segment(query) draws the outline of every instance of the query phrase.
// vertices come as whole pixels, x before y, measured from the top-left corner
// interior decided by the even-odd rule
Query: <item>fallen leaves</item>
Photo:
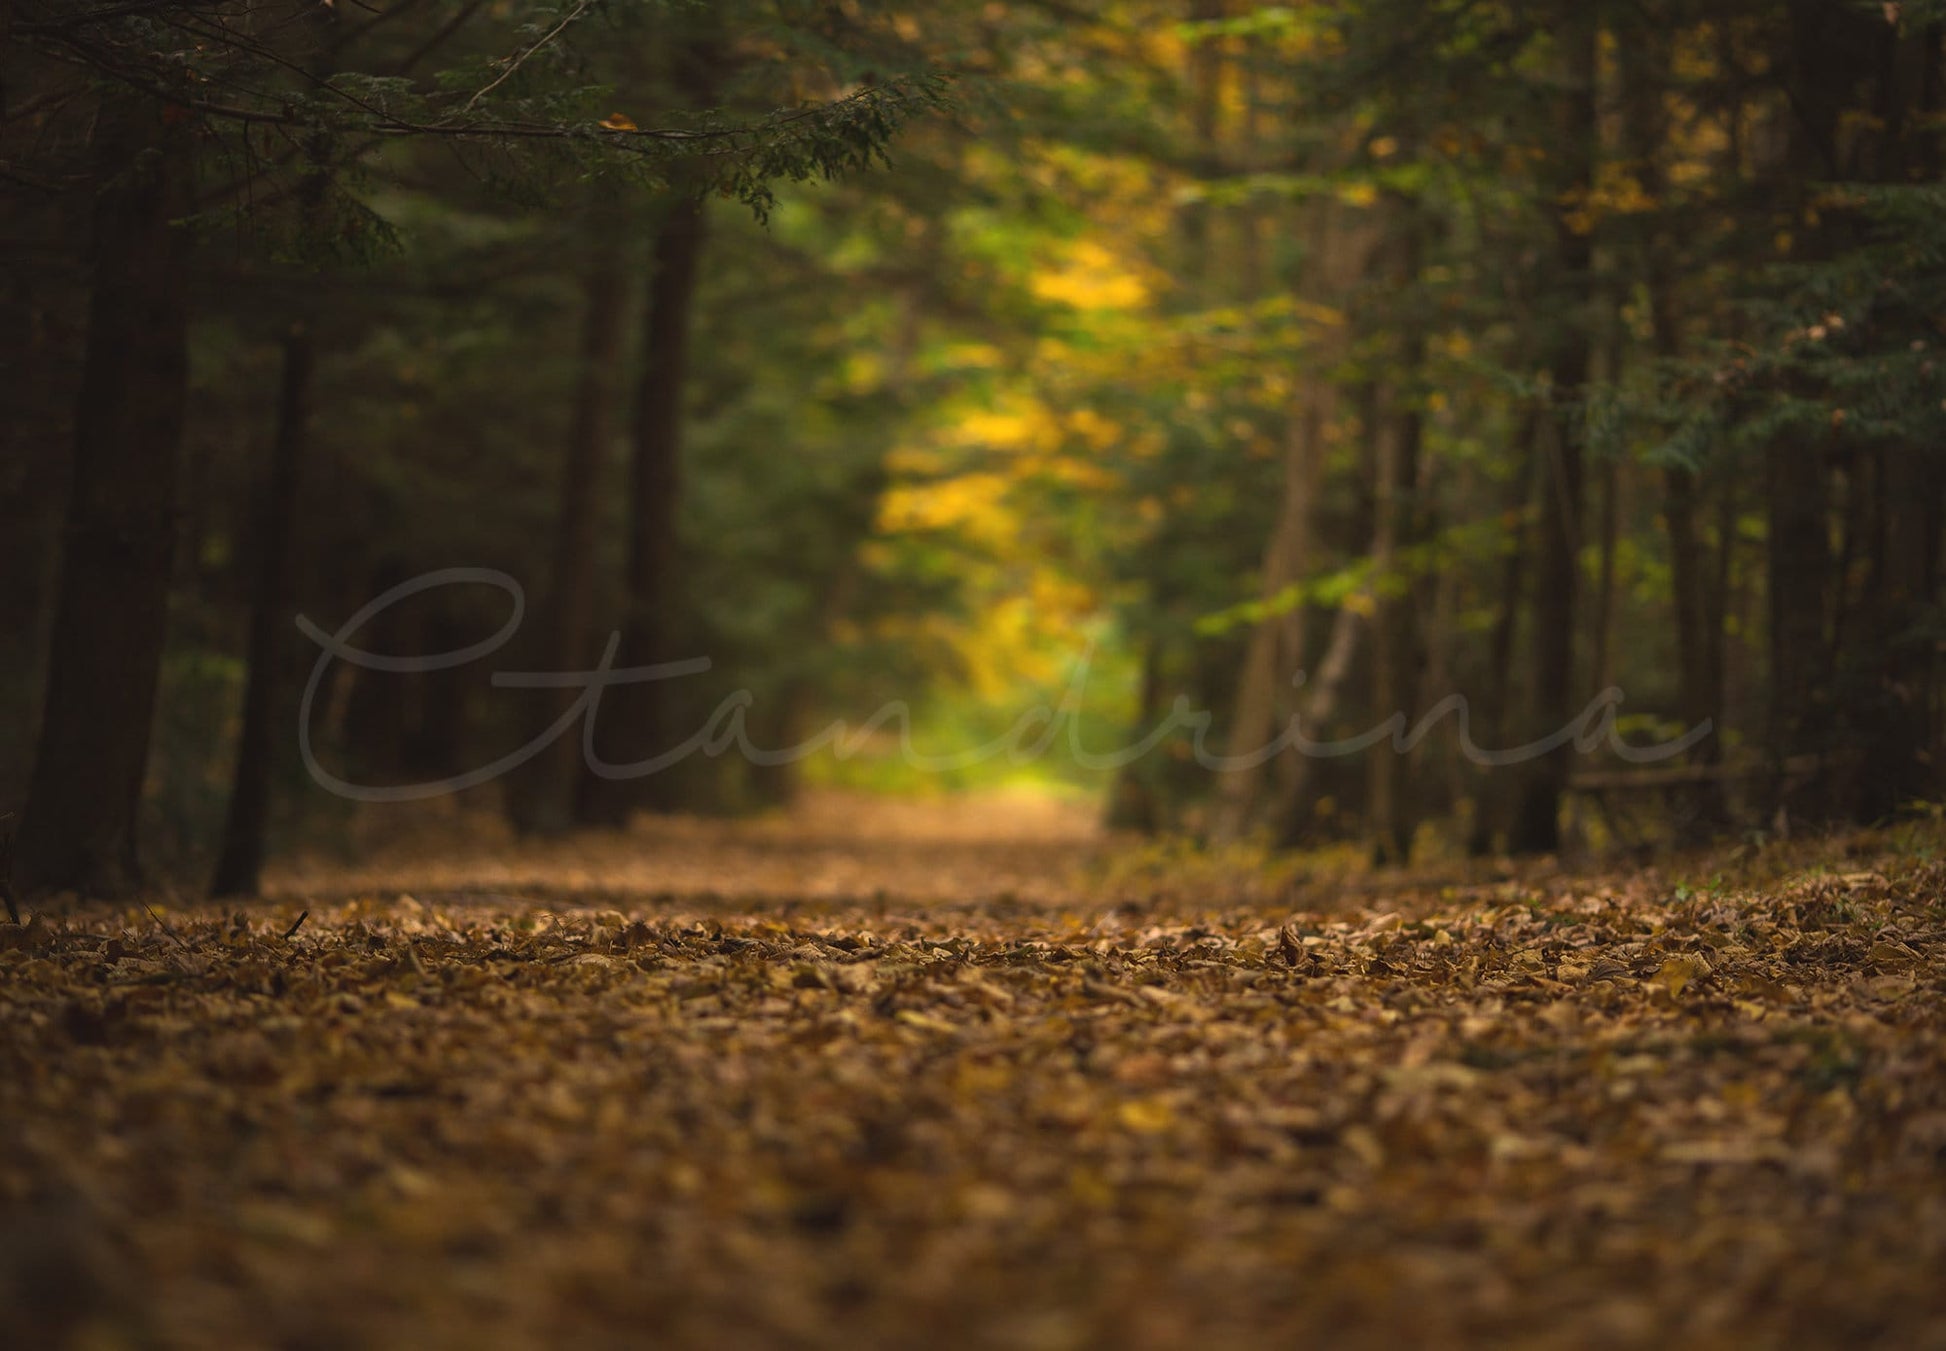
[[[1125,897],[759,900],[606,897],[306,899],[266,913],[99,914],[0,927],[0,1211],[0,1327],[16,1345],[491,1347],[590,1343],[1017,1346],[1455,1342],[1924,1342],[1946,1333],[1946,1016],[1946,867],[1893,858],[1874,870],[1675,900],[1648,878],[1577,879],[1390,894],[1369,910]]]
[[[1664,960],[1650,979],[1652,984],[1666,993],[1672,998],[1679,997],[1692,981],[1707,977],[1711,974],[1712,968],[1706,959],[1696,953],[1682,953]]]

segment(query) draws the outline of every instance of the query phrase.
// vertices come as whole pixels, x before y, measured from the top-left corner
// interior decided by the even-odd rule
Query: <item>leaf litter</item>
[[[334,895],[314,883],[257,909],[85,907],[0,928],[0,1336],[16,1347],[949,1346],[1946,1345],[1946,865],[1894,852],[1846,873],[1810,869],[1692,894],[1652,872],[1396,884],[1333,903],[1327,887],[1126,885],[1096,867],[1034,899],[971,872],[952,894],[599,893]],[[735,832],[711,839],[734,871]]]

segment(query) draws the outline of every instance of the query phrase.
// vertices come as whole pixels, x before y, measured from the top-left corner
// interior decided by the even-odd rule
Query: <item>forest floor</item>
[[[17,1348],[986,1347],[1946,1345],[1946,856],[1918,832],[1786,845],[1616,872],[1458,868],[1389,878],[1163,850],[1097,837],[1080,809],[827,800],[786,821],[729,825],[657,820],[632,833],[533,846],[428,833],[377,842],[356,867],[324,860],[285,867],[260,905],[71,906],[0,934],[0,1343]]]

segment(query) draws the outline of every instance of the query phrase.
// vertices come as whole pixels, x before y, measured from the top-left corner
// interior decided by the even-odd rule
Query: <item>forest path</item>
[[[830,802],[773,822],[650,821],[629,832],[531,846],[423,829],[344,864],[287,869],[268,905],[101,909],[0,931],[0,1345],[529,1351],[533,1347],[812,1348],[933,1345],[954,1351],[1419,1346],[1946,1346],[1946,848],[1907,837],[1832,841],[1821,859],[1782,851],[1694,890],[1641,871],[1472,882],[1290,875],[1099,835],[1084,815]]]
[[[407,893],[423,899],[504,903],[547,899],[577,903],[656,901],[756,907],[811,902],[1051,905],[1075,901],[1093,892],[1108,852],[1131,844],[1102,831],[1096,803],[1029,790],[898,800],[825,789],[808,793],[790,811],[730,820],[685,816],[640,816],[628,830],[584,832],[552,840],[515,839],[496,818],[383,808],[363,826],[352,857],[301,856],[270,871],[265,890],[276,899]]]

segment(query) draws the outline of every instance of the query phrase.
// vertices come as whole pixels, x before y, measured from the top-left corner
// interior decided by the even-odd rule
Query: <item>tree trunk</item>
[[[1933,455],[1916,447],[1898,446],[1885,452],[1881,478],[1882,548],[1872,573],[1870,629],[1866,649],[1880,656],[1876,687],[1865,691],[1865,745],[1856,814],[1863,823],[1877,822],[1939,791],[1940,775],[1932,756],[1936,734],[1931,710],[1937,674],[1936,643],[1930,622],[1937,610],[1936,578],[1941,517],[1941,476]]]
[[[1120,768],[1110,789],[1104,825],[1107,830],[1127,830],[1149,835],[1157,834],[1164,825],[1152,754]],[[1161,716],[1162,692],[1161,640],[1151,634],[1143,644],[1137,725],[1144,732],[1155,725]]]
[[[1274,602],[1300,580],[1311,560],[1313,521],[1322,492],[1326,457],[1324,429],[1331,415],[1332,394],[1324,379],[1305,380],[1305,405],[1293,413],[1288,434],[1283,497],[1264,560],[1260,594],[1266,602]],[[1303,659],[1294,638],[1301,625],[1301,609],[1263,618],[1252,631],[1237,689],[1227,753],[1232,759],[1254,754],[1275,736],[1281,673],[1295,671]],[[1249,830],[1263,776],[1263,765],[1228,769],[1219,776],[1212,834],[1218,840],[1236,840]]]
[[[1779,767],[1795,755],[1821,751],[1822,693],[1827,685],[1826,610],[1831,568],[1827,515],[1827,481],[1819,447],[1803,440],[1789,440],[1770,446],[1766,458],[1766,490],[1768,513],[1768,575],[1771,651],[1770,749]],[[1822,816],[1822,804],[1815,783],[1788,801],[1780,798],[1775,805],[1796,815]]]
[[[253,895],[258,891],[266,847],[275,746],[273,727],[280,701],[285,651],[295,599],[297,505],[310,431],[316,344],[311,326],[299,320],[285,334],[277,423],[261,510],[256,514],[262,534],[261,563],[249,624],[245,701],[233,785],[211,894],[218,897]]]
[[[1702,481],[1694,467],[1673,464],[1663,472],[1663,517],[1670,543],[1671,599],[1677,644],[1680,717],[1687,728],[1711,719],[1720,731],[1703,739],[1688,753],[1692,765],[1712,765],[1721,761],[1723,717],[1723,609],[1712,579],[1716,574],[1698,520]],[[1662,158],[1669,131],[1662,97],[1669,63],[1669,36],[1646,22],[1621,38],[1619,63],[1623,86],[1625,150],[1649,199],[1660,202],[1666,189]],[[1650,352],[1658,362],[1673,362],[1681,353],[1681,338],[1671,271],[1675,243],[1651,216],[1636,243],[1634,267],[1646,294],[1651,331]],[[1730,823],[1722,779],[1713,776],[1701,778],[1689,793],[1675,830],[1680,842],[1701,843]],[[1727,536],[1720,544],[1726,556],[1730,546]]]
[[[549,586],[548,620],[538,669],[587,669],[593,665],[592,643],[598,506],[604,466],[612,437],[626,314],[626,272],[614,220],[598,208],[590,213],[589,261],[583,280],[584,304],[576,391],[562,460]],[[572,825],[576,778],[582,759],[581,737],[574,733],[558,738],[511,782],[508,806],[515,827],[527,833],[556,834]],[[538,700],[529,733],[536,736],[564,713],[579,692],[564,690]]]
[[[1420,412],[1404,389],[1417,379],[1425,348],[1421,327],[1396,312],[1390,318],[1402,327],[1392,359],[1397,363],[1376,392],[1371,436],[1374,476],[1374,542],[1372,555],[1376,603],[1373,626],[1373,694],[1377,721],[1403,716],[1408,730],[1415,720],[1418,656],[1414,583],[1400,572],[1402,550],[1416,542],[1419,534],[1419,460],[1423,427]],[[1406,757],[1387,741],[1373,748],[1368,779],[1368,830],[1375,865],[1409,861],[1414,825],[1406,803]],[[1419,265],[1418,224],[1408,216],[1399,226],[1393,284],[1401,292],[1417,283]]]
[[[1223,150],[1220,142],[1224,64],[1223,39],[1204,35],[1188,50],[1188,66],[1190,135],[1193,157],[1192,172],[1201,181],[1214,181],[1223,171]],[[1196,199],[1181,204],[1176,215],[1188,272],[1199,285],[1199,294],[1207,301],[1215,277],[1212,229],[1216,214],[1206,200]],[[1191,0],[1189,18],[1192,23],[1213,23],[1225,17],[1226,0]]]
[[[1619,461],[1611,457],[1601,461],[1598,468],[1599,531],[1597,541],[1597,564],[1593,612],[1590,618],[1590,672],[1596,688],[1605,688],[1613,683],[1613,635],[1615,624],[1615,591],[1617,555],[1622,507],[1622,486]]]
[[[257,516],[261,562],[249,620],[244,709],[230,799],[211,892],[218,897],[253,895],[258,891],[267,845],[276,744],[271,728],[282,707],[285,678],[284,644],[296,604],[298,504],[309,449],[316,357],[314,281],[299,280],[303,293],[298,315],[286,328],[276,428],[263,498]],[[296,0],[291,38],[302,48],[296,53],[314,77],[324,79],[336,68],[337,11],[309,0]],[[319,133],[308,147],[310,163],[297,190],[302,230],[319,230],[331,175],[332,139]]]
[[[1573,720],[1574,637],[1583,489],[1582,422],[1570,403],[1584,397],[1590,362],[1588,305],[1592,272],[1592,239],[1563,206],[1557,213],[1557,305],[1563,307],[1551,365],[1553,412],[1545,423],[1541,475],[1541,519],[1531,654],[1533,737],[1554,735]],[[1599,26],[1593,12],[1571,3],[1561,15],[1560,38],[1566,57],[1562,155],[1567,171],[1559,185],[1562,203],[1585,200],[1593,182],[1598,143],[1596,81]],[[1572,746],[1563,746],[1528,765],[1507,841],[1511,853],[1548,853],[1560,850],[1559,809],[1570,769]]]
[[[1286,432],[1283,492],[1264,558],[1259,595],[1272,603],[1301,580],[1317,554],[1316,519],[1325,488],[1331,428],[1336,418],[1338,392],[1329,373],[1347,349],[1348,326],[1342,315],[1318,323]],[[1232,758],[1250,755],[1278,735],[1278,716],[1292,705],[1287,682],[1296,676],[1303,663],[1303,612],[1294,609],[1264,618],[1252,632],[1237,684],[1227,755]],[[1309,252],[1299,298],[1314,306],[1336,311],[1363,276],[1380,237],[1374,221],[1349,214],[1335,202],[1313,206],[1307,226]],[[1211,833],[1219,840],[1238,838],[1252,827],[1261,791],[1263,765],[1224,771],[1218,783]]]
[[[1376,721],[1403,717],[1408,731],[1416,721],[1419,654],[1416,591],[1408,579],[1396,576],[1403,547],[1415,541],[1417,466],[1421,428],[1417,412],[1395,407],[1396,393],[1382,395],[1381,425],[1377,441],[1378,513],[1381,522],[1372,561],[1380,582],[1373,625],[1373,694]],[[1409,861],[1415,827],[1408,801],[1408,754],[1395,749],[1389,740],[1373,749],[1368,780],[1368,816],[1374,864],[1402,864]]]
[[[1479,704],[1482,713],[1471,733],[1476,743],[1491,750],[1501,746],[1513,701],[1511,685],[1515,678],[1514,658],[1532,551],[1532,529],[1528,526],[1542,416],[1531,408],[1520,418],[1515,436],[1519,456],[1501,516],[1512,539],[1504,559],[1498,595],[1499,605],[1488,642],[1488,683]],[[1506,791],[1510,777],[1488,769],[1478,771],[1467,851],[1471,857],[1483,857],[1495,851],[1498,833],[1513,805]]]
[[[1712,604],[1713,570],[1697,524],[1698,476],[1685,466],[1671,466],[1664,474],[1664,515],[1671,547],[1671,588],[1678,651],[1680,716],[1685,727],[1694,727],[1706,720],[1713,720],[1720,731],[1723,721],[1723,613],[1720,603]],[[1678,830],[1687,842],[1698,842],[1727,824],[1729,818],[1720,780],[1710,779],[1696,785],[1688,818]],[[1721,735],[1712,733],[1688,754],[1692,764],[1711,765],[1721,761]]]
[[[1303,693],[1300,726],[1308,740],[1325,740],[1325,732],[1335,715],[1338,703],[1356,655],[1357,640],[1363,624],[1359,615],[1348,606],[1337,613],[1325,651]],[[1304,843],[1312,822],[1311,778],[1315,772],[1316,757],[1301,754],[1293,756],[1278,841],[1281,848],[1294,848]]]
[[[633,410],[631,479],[628,497],[631,532],[621,666],[646,666],[668,659],[672,614],[677,595],[677,531],[683,399],[694,296],[707,219],[700,198],[673,199],[655,241],[646,308],[641,372]],[[601,702],[598,747],[609,764],[637,762],[665,749],[667,687],[652,681],[613,687]],[[638,808],[666,810],[673,806],[667,774],[588,782],[581,808],[584,820],[619,826]]]
[[[166,631],[187,366],[186,316],[179,234],[171,222],[183,213],[185,128],[170,125],[171,110],[149,96],[117,91],[105,96],[94,133],[94,281],[74,438],[74,471],[37,757],[17,846],[16,873],[22,891],[72,889],[98,895],[122,894],[139,884],[136,826]]]

